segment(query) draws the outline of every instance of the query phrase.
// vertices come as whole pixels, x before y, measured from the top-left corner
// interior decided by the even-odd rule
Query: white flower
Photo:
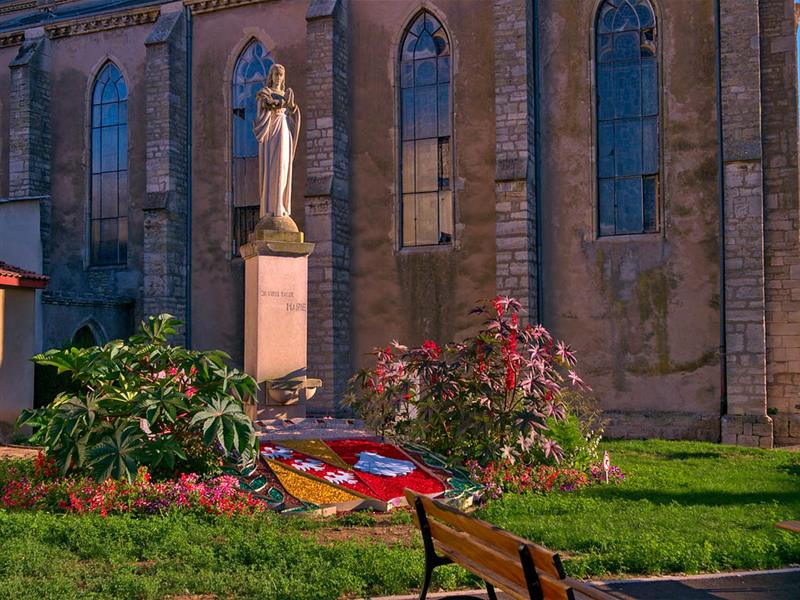
[[[351,472],[340,470],[324,475],[324,479],[332,483],[337,484],[347,484],[354,485],[358,483],[357,479],[355,477]]]
[[[292,450],[284,447],[278,446],[271,446],[267,445],[261,448],[261,453],[263,457],[270,459],[288,459],[292,458],[293,454]]]
[[[305,472],[310,471],[324,471],[325,469],[322,462],[314,459],[295,459],[291,466],[294,468]]]
[[[382,476],[393,477],[407,475],[416,469],[415,465],[409,461],[385,457],[375,453],[367,451],[358,453],[359,461],[354,465],[355,469],[372,474]]]

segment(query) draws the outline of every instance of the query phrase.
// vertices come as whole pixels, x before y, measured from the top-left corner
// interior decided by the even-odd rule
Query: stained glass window
[[[596,77],[598,208],[600,236],[656,232],[659,227],[658,213],[660,148],[659,121],[659,86],[656,18],[649,0],[605,0],[599,8],[596,27]]]
[[[238,255],[240,246],[247,241],[247,237],[253,230],[259,219],[258,165],[258,143],[253,132],[253,122],[256,117],[256,94],[266,81],[269,69],[273,62],[270,54],[258,40],[252,40],[243,50],[236,63],[232,82],[232,197],[233,215],[232,255]]]
[[[452,242],[453,226],[451,119],[450,56],[449,37],[440,22],[428,12],[422,11],[414,20],[403,38],[400,54],[400,89],[401,175],[400,179],[402,243],[403,247],[443,244]]]
[[[91,132],[90,233],[91,263],[97,265],[125,264],[127,257],[128,227],[127,223],[128,205],[128,163],[127,88],[124,78],[116,65],[110,62],[102,68],[94,84],[92,99]]]

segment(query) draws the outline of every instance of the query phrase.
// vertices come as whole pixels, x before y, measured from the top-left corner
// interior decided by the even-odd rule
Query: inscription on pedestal
[[[246,293],[245,320],[245,359],[247,371],[260,382],[305,376],[307,349],[307,259],[275,256],[257,256],[246,260],[245,267]]]
[[[276,300],[280,300],[280,302],[273,302],[276,308],[280,308],[282,302],[285,307],[286,312],[295,312],[299,311],[303,312],[307,312],[307,302],[294,302],[295,296],[294,291],[284,290],[260,290],[261,297]]]

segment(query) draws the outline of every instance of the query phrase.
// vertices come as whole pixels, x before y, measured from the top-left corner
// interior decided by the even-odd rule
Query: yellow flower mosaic
[[[297,498],[304,501],[319,505],[334,504],[342,503],[360,499],[360,497],[323,482],[301,475],[274,461],[269,461],[269,465],[287,492]]]

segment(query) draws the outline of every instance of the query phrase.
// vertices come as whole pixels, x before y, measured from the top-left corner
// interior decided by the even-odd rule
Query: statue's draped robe
[[[263,102],[269,93],[269,102],[276,102],[270,97],[274,90],[266,88],[259,91],[257,96],[258,112],[254,125],[254,133],[259,143],[259,189],[261,208],[261,215],[288,216],[291,212],[291,191],[293,148],[293,137],[285,107],[266,108]]]

